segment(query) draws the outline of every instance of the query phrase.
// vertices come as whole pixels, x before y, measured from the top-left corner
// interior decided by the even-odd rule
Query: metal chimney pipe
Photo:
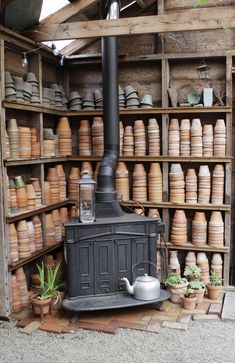
[[[113,217],[123,215],[123,212],[117,200],[117,195],[114,184],[115,171],[118,163],[119,155],[119,110],[118,71],[118,60],[117,37],[102,37],[102,66],[103,88],[103,107],[104,129],[104,154],[99,168],[97,180],[96,203],[96,215],[106,217]],[[104,1],[101,1],[101,17],[109,19],[117,19],[119,16],[119,4],[118,0],[108,0]]]

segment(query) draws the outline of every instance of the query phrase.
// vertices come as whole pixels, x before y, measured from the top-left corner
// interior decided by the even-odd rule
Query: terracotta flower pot
[[[197,296],[193,296],[189,298],[183,297],[182,296],[182,300],[183,308],[187,310],[194,310],[196,307]]]
[[[196,295],[196,303],[199,304],[203,302],[203,300],[205,292],[205,288],[197,290],[195,288],[193,291],[194,295]]]
[[[209,284],[207,286],[206,284],[208,294],[208,298],[212,300],[218,300],[219,298],[221,287],[222,286],[213,286]]]
[[[179,285],[174,287],[168,287],[168,289],[171,294],[170,300],[175,303],[180,303],[182,294],[187,290],[188,282]]]
[[[39,295],[35,295],[31,297],[31,300],[33,311],[36,315],[40,315],[42,314],[44,315],[49,313],[50,306],[51,300],[51,298],[50,298],[43,300],[37,299],[37,296]]]

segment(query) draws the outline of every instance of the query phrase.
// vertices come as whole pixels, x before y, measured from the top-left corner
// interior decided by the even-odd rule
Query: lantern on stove
[[[96,183],[89,175],[88,171],[84,170],[82,177],[78,180],[78,193],[79,197],[78,200],[79,218],[82,223],[91,223],[95,221],[95,193]]]

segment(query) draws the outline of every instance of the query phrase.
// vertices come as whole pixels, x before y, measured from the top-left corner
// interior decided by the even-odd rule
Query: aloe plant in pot
[[[202,281],[194,280],[189,282],[189,288],[193,290],[193,292],[196,296],[197,298],[196,302],[197,304],[202,303],[205,291],[205,285]]]
[[[170,300],[175,303],[179,303],[181,300],[181,295],[186,291],[188,284],[187,280],[176,273],[172,272],[171,272],[165,282],[166,285],[168,289],[171,294]]]
[[[221,288],[222,283],[222,279],[219,273],[215,271],[211,271],[210,276],[210,284],[206,285],[208,294],[208,298],[214,300],[218,300]]]

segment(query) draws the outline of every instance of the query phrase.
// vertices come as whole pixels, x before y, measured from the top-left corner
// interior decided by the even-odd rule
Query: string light
[[[58,56],[60,52],[59,51],[56,47],[55,43],[52,43],[51,47],[53,51],[54,56]]]
[[[28,62],[26,52],[23,52],[21,58],[21,64],[23,68],[24,66],[24,68],[28,66]]]

